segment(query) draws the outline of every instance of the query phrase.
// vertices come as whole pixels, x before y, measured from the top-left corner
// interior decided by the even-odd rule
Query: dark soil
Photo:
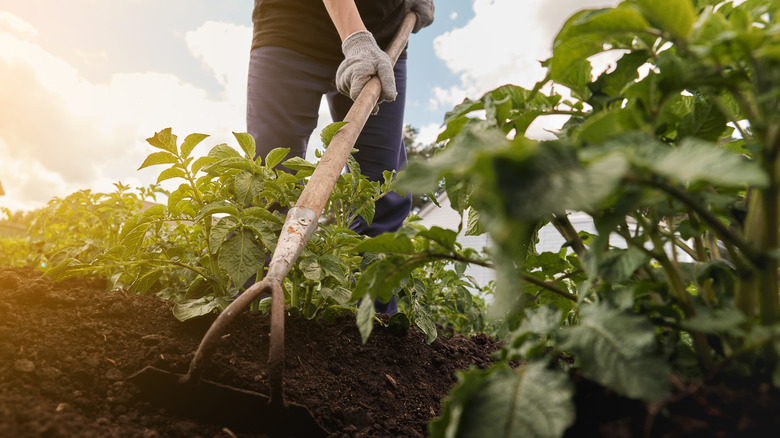
[[[184,373],[211,319],[181,323],[174,319],[168,303],[154,297],[133,295],[119,291],[106,292],[101,281],[69,280],[56,284],[30,269],[0,268],[0,437],[210,437],[253,436],[172,414],[140,398],[136,387],[124,379],[147,365]],[[285,333],[285,392],[289,401],[306,406],[332,437],[425,437],[428,423],[440,410],[442,400],[456,381],[455,370],[474,366],[487,367],[500,343],[486,336],[441,338],[428,346],[422,333],[413,329],[402,335],[378,325],[364,346],[352,317],[342,317],[332,325],[288,316]],[[267,394],[268,317],[256,312],[244,312],[231,326],[205,369],[204,377],[210,380]]]
[[[168,303],[154,297],[131,295],[120,291],[106,292],[104,283],[94,280],[70,280],[55,284],[29,268],[0,268],[0,437],[257,437],[185,416],[176,415],[145,400],[127,377],[148,365],[184,373],[212,317],[180,324],[173,317]],[[422,333],[413,329],[401,335],[378,324],[367,344],[362,345],[353,317],[343,317],[331,325],[289,316],[286,321],[285,390],[289,401],[306,406],[332,437],[425,437],[428,422],[441,411],[441,402],[456,381],[455,371],[473,366],[488,367],[500,343],[486,336],[464,337],[442,337],[428,346]],[[565,437],[780,437],[780,395],[776,389],[750,383],[723,385],[676,382],[677,392],[653,408],[618,396],[586,380],[577,377],[577,420]],[[233,323],[206,367],[204,378],[267,394],[268,318],[258,313],[244,313]]]

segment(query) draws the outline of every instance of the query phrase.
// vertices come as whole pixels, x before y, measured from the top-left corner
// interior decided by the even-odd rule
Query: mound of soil
[[[259,437],[193,418],[177,415],[144,399],[127,377],[148,365],[184,374],[202,337],[214,318],[208,318],[182,323],[173,318],[169,303],[154,297],[132,295],[119,291],[106,292],[104,283],[94,280],[70,280],[56,284],[30,269],[0,267],[0,437]],[[286,322],[285,389],[288,400],[307,407],[332,437],[425,437],[428,422],[441,411],[441,402],[456,381],[455,370],[473,367],[488,367],[500,343],[486,336],[441,338],[428,346],[422,333],[413,329],[402,335],[378,324],[366,345],[362,344],[353,317],[341,317],[333,325],[289,316]],[[756,383],[676,383],[677,391],[657,406],[647,407],[575,375],[577,420],[566,432],[565,438],[596,437],[619,438],[642,437],[776,437],[780,428],[780,390]],[[268,394],[267,364],[269,321],[264,315],[254,312],[240,315],[222,339],[204,372],[205,379]]]
[[[212,318],[182,323],[173,318],[169,303],[155,297],[131,295],[120,291],[106,292],[103,282],[92,280],[69,280],[56,284],[30,269],[0,267],[0,437],[209,437],[254,436],[173,414],[146,401],[126,377],[148,365],[184,373],[202,337]],[[306,406],[332,437],[425,437],[428,423],[440,410],[442,400],[456,381],[455,370],[473,367],[488,367],[492,362],[491,355],[501,344],[487,336],[441,338],[428,346],[422,333],[413,329],[401,335],[378,324],[367,343],[363,345],[353,318],[344,316],[331,325],[289,316],[286,322],[285,389],[288,400]],[[268,318],[256,312],[245,312],[231,325],[203,373],[207,379],[268,394],[266,370],[269,326]]]

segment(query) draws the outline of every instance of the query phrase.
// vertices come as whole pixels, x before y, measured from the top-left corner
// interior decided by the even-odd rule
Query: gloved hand
[[[405,5],[408,11],[412,11],[416,13],[417,19],[412,32],[416,33],[423,28],[428,26],[434,22],[434,0],[405,0]]]
[[[349,35],[342,44],[342,48],[345,58],[338,68],[336,76],[336,83],[338,91],[348,96],[354,101],[358,96],[365,85],[373,75],[378,75],[382,88],[378,104],[384,101],[394,101],[397,95],[392,62],[386,53],[379,48],[373,36],[369,31],[363,30]]]

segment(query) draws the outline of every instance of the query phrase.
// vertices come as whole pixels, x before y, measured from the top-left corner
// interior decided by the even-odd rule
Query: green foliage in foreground
[[[489,370],[464,372],[441,417],[430,424],[433,437],[529,436],[560,437],[572,417],[567,378],[573,369],[624,396],[659,404],[670,391],[671,374],[684,381],[749,377],[780,387],[780,301],[778,293],[778,254],[780,210],[780,4],[779,0],[748,0],[736,7],[730,2],[698,0],[626,0],[614,8],[580,11],[568,20],[555,39],[553,57],[544,63],[549,75],[532,90],[506,85],[456,107],[445,117],[446,128],[439,139],[448,145],[428,163],[411,163],[399,184],[432,191],[443,177],[452,205],[468,217],[469,233],[488,232],[495,243],[493,258],[497,271],[496,307],[505,310],[512,331],[502,352],[503,361],[522,359],[527,364],[511,371],[503,362]],[[555,140],[533,141],[524,137],[531,122],[545,115],[571,116]],[[538,230],[551,223],[567,241],[560,252],[537,254]],[[593,234],[575,230],[568,215],[575,211],[587,213],[595,224]],[[593,72],[589,57],[608,55],[618,59],[606,72]],[[577,358],[571,366],[556,359],[563,355]],[[570,97],[557,94],[564,88],[571,91]],[[532,416],[537,405],[546,409]]]

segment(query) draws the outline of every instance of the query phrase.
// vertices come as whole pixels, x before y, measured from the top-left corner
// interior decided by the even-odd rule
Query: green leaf
[[[160,151],[162,152],[156,152],[149,155],[142,164],[137,170],[140,170],[150,166],[162,164],[174,164],[178,163],[178,159],[175,155],[168,152]]]
[[[246,155],[252,159],[256,156],[255,140],[250,134],[246,133],[239,133],[233,132],[234,137],[236,138],[241,148]]]
[[[278,239],[278,230],[276,233],[270,225],[268,219],[260,219],[253,217],[245,217],[242,219],[244,228],[252,231],[256,235],[257,235],[265,247],[270,250],[274,249]],[[270,223],[276,223],[274,221]]]
[[[366,343],[373,329],[374,321],[374,317],[376,313],[373,300],[366,297],[362,299],[362,300],[358,309],[356,322],[364,345]]]
[[[236,229],[238,225],[238,221],[232,216],[227,216],[219,220],[217,224],[212,227],[209,237],[209,241],[212,254],[216,254],[226,239],[228,235]]]
[[[599,207],[622,183],[622,179],[629,168],[624,158],[617,154],[606,154],[592,158],[586,166],[579,162],[575,150],[552,143],[543,143],[535,156],[518,158],[498,156],[492,157],[493,182],[480,190],[476,196],[486,200],[500,195],[504,204],[503,208],[513,218],[533,221],[547,218],[551,214],[562,214],[566,211],[588,211]]]
[[[410,238],[402,234],[386,233],[375,237],[369,238],[354,247],[355,252],[393,253],[400,254],[413,254],[416,250]]]
[[[703,182],[730,187],[754,186],[763,187],[769,182],[767,176],[755,162],[748,161],[744,156],[730,152],[710,142],[693,138],[689,138],[682,141],[678,148],[673,149],[660,145],[654,148],[644,146],[642,157],[640,162],[656,173],[684,184]]]
[[[172,128],[167,128],[157,133],[152,137],[145,139],[150,145],[159,149],[162,149],[172,154],[177,155],[177,143],[176,145],[177,137],[172,134]]]
[[[217,160],[203,167],[203,171],[210,172],[222,173],[227,169],[231,169],[248,171],[254,173],[259,173],[259,168],[253,160],[244,157],[236,156]]]
[[[621,96],[625,88],[636,80],[639,76],[638,68],[647,62],[651,55],[651,52],[647,50],[637,50],[625,54],[618,60],[614,71],[601,74],[591,87],[594,94],[599,93],[603,93],[609,96],[614,97]]]
[[[266,161],[266,167],[271,168],[275,167],[284,160],[284,158],[289,154],[290,148],[276,148],[269,152],[265,159]]]
[[[337,132],[345,125],[349,122],[341,121],[339,122],[335,122],[330,124],[323,129],[320,135],[321,140],[325,146],[328,146]]]
[[[331,298],[341,305],[345,305],[349,303],[351,298],[352,292],[346,288],[340,287],[336,287],[334,288],[322,288],[320,292],[323,297],[327,299]]]
[[[212,157],[207,156],[203,156],[195,160],[192,165],[191,168],[192,173],[195,174],[201,170],[205,166],[214,163],[216,160]]]
[[[742,326],[747,322],[747,318],[741,311],[736,308],[726,308],[722,309],[717,309],[710,311],[701,311],[696,315],[682,322],[682,326],[688,330],[709,334],[734,334],[741,331]]]
[[[361,272],[353,291],[353,300],[357,300],[365,296],[379,299],[383,302],[387,302],[391,299],[393,294],[398,292],[408,283],[411,273],[419,267],[427,263],[430,259],[417,257],[406,259],[402,256],[394,256],[376,259],[372,258],[370,254],[365,254],[364,261],[361,265]],[[365,266],[367,258],[373,260]]]
[[[189,192],[190,188],[187,184],[181,184],[178,189],[172,191],[168,197],[168,209],[173,216],[178,216],[179,212],[176,208],[179,203],[184,199],[185,195]]]
[[[697,137],[701,139],[715,142],[719,140],[721,136],[728,128],[726,124],[728,120],[718,107],[708,99],[697,99],[692,112],[680,120],[678,131],[679,138],[690,137]]]
[[[374,200],[370,199],[360,207],[359,211],[357,212],[359,216],[363,218],[370,227],[376,212],[376,206]]]
[[[449,142],[448,147],[426,162],[414,160],[410,162],[405,170],[399,173],[397,181],[400,189],[412,192],[435,192],[443,175],[458,175],[458,177],[469,175],[473,172],[474,162],[484,153],[492,154],[509,149],[518,150],[524,146],[525,139],[515,137],[514,142],[510,142],[502,131],[495,127],[486,126],[481,122],[470,119],[469,123]]]
[[[680,38],[687,38],[691,32],[696,18],[696,12],[690,0],[633,0],[638,4],[644,15],[653,24],[662,30],[670,33],[673,37]]]
[[[479,218],[479,212],[473,208],[468,209],[467,224],[465,235],[468,236],[478,236],[483,234],[487,231],[485,229],[481,224]]]
[[[349,272],[349,267],[341,257],[331,254],[326,254],[318,258],[319,264],[325,275],[332,277],[344,284],[347,280],[347,276]]]
[[[191,299],[202,298],[208,295],[211,291],[211,286],[208,281],[204,277],[198,276],[187,288],[184,299]]]
[[[316,167],[316,165],[305,160],[299,157],[294,157],[284,162],[284,165],[291,170],[299,172],[304,171],[309,172],[313,172]]]
[[[226,271],[235,285],[242,286],[252,275],[257,273],[263,267],[265,260],[265,254],[261,247],[256,243],[252,237],[252,233],[247,231],[233,234],[228,240],[223,243],[219,253],[218,259],[220,267]]]
[[[437,329],[429,308],[418,301],[413,300],[412,317],[414,323],[426,336],[426,343],[430,344],[435,341],[438,335]]]
[[[133,257],[140,251],[147,232],[150,228],[153,222],[163,220],[166,208],[165,205],[157,204],[138,214],[129,220],[125,225],[120,236],[121,240],[120,243],[124,248],[123,257]]]
[[[247,205],[251,204],[253,200],[262,190],[264,181],[261,175],[258,175],[248,171],[241,171],[234,177],[234,184],[236,193],[236,197],[239,204]]]
[[[525,316],[520,326],[515,333],[532,333],[542,335],[554,335],[561,329],[561,325],[563,318],[563,314],[560,309],[549,306],[544,306],[533,310],[529,309],[525,310]]]
[[[187,136],[181,146],[181,157],[185,159],[189,157],[191,153],[195,146],[196,146],[206,138],[209,136],[205,134],[194,133]],[[194,169],[193,172],[197,172]]]
[[[237,207],[232,203],[228,201],[217,201],[209,204],[202,208],[198,213],[194,220],[196,222],[201,221],[204,217],[213,215],[219,213],[225,213],[231,215],[238,215],[239,211]]]
[[[426,229],[419,232],[418,236],[423,237],[436,242],[448,250],[456,250],[457,232],[453,230],[445,229],[437,226],[433,226],[429,229]]]
[[[572,85],[569,79],[572,71],[589,57],[604,50],[602,46],[612,38],[622,34],[632,34],[649,28],[649,23],[641,14],[629,5],[623,3],[616,8],[592,10],[587,10],[574,14],[564,25],[555,39],[553,50],[553,56],[550,61],[549,70],[551,79],[564,85]]]
[[[146,209],[142,211],[138,222],[147,222],[163,220],[165,216],[166,206],[162,204],[155,204]]]
[[[282,225],[284,222],[284,217],[277,216],[265,208],[261,207],[250,207],[243,210],[241,217],[245,219],[250,218],[256,219],[268,222],[271,224]]]
[[[66,258],[61,262],[46,271],[45,275],[56,282],[75,276],[79,273],[78,268],[84,267],[84,264],[75,258]]]
[[[513,370],[502,364],[487,370],[475,369],[458,373],[459,382],[443,403],[443,415],[430,423],[429,429],[431,438],[478,438],[491,437],[514,438],[560,438],[574,420],[575,410],[573,401],[574,387],[563,372],[549,369],[541,362],[534,362]]]
[[[156,271],[146,272],[138,276],[129,287],[134,293],[143,294],[148,294],[150,290],[154,287],[157,282],[162,276],[162,272],[158,270],[154,270]]]
[[[559,347],[565,350],[571,350],[579,359],[585,376],[628,397],[640,399],[649,403],[655,403],[669,393],[669,384],[670,368],[667,362],[655,353],[656,348],[655,327],[644,317],[628,314],[604,305],[591,304],[582,307],[580,323],[566,330]]]
[[[506,360],[528,360],[546,353],[548,345],[547,339],[556,335],[560,331],[564,313],[559,309],[550,305],[544,305],[534,309],[526,309],[520,327],[512,332],[510,342],[504,347],[502,355]]]
[[[470,119],[464,116],[461,116],[446,122],[446,126],[445,130],[440,133],[437,137],[436,142],[443,142],[454,137],[454,136],[458,134],[469,121]]]
[[[317,282],[322,280],[324,278],[324,274],[322,269],[316,258],[312,257],[304,257],[299,260],[298,265],[306,279]]]
[[[204,297],[192,300],[187,300],[174,304],[173,310],[173,314],[179,321],[183,321],[205,315],[219,309],[220,307],[217,301],[214,297]]]
[[[173,167],[175,168],[170,168],[166,169],[160,173],[156,182],[158,184],[163,181],[174,178],[186,178],[186,175],[183,169]]]
[[[637,248],[621,249],[613,249],[606,251],[602,251],[601,248],[595,248],[586,252],[582,259],[583,265],[591,278],[600,278],[609,283],[621,283],[629,280],[634,273],[649,260],[649,256],[643,251]]]
[[[226,144],[219,144],[211,149],[208,154],[208,156],[216,160],[222,160],[230,158],[242,158],[239,153],[235,149],[231,147]]]
[[[613,110],[600,112],[593,115],[581,126],[577,135],[577,139],[582,142],[594,144],[601,144],[624,133],[634,131],[641,128],[641,123],[637,114],[634,110],[626,108],[621,108]]]
[[[403,336],[407,334],[410,327],[410,321],[408,317],[405,313],[399,312],[390,316],[388,323],[388,328],[390,331],[398,336]]]
[[[131,258],[135,257],[141,249],[146,234],[150,227],[150,224],[146,223],[141,223],[129,229],[120,242],[124,249],[123,257],[127,258]]]

